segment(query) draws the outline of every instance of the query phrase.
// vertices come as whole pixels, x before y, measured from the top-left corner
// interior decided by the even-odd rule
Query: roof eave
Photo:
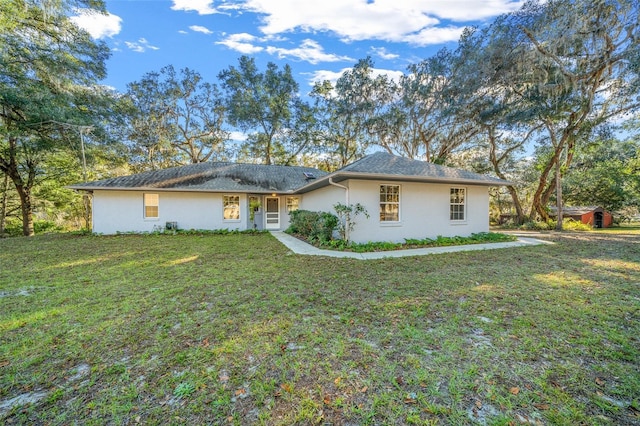
[[[442,177],[411,175],[406,175],[354,172],[342,172],[338,171],[325,176],[317,181],[301,187],[294,191],[296,193],[303,193],[330,185],[329,181],[330,177],[333,181],[338,182],[350,179],[378,180],[395,181],[402,181],[426,183],[455,184],[461,184],[481,186],[513,186],[515,183],[504,180],[496,180],[486,181],[473,179]]]
[[[175,192],[226,193],[236,193],[259,194],[271,194],[275,193],[280,194],[290,194],[294,192],[294,190],[259,190],[237,189],[213,189],[191,188],[168,188],[146,187],[105,187],[93,186],[71,185],[66,187],[78,191],[86,191],[90,192],[99,191],[137,191],[160,192]]]

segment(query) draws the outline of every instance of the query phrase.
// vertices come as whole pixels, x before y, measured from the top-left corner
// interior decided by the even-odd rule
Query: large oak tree
[[[33,235],[33,217],[32,190],[42,170],[40,166],[50,153],[60,149],[69,149],[70,137],[77,141],[80,137],[78,132],[69,133],[70,126],[78,126],[99,125],[104,116],[97,114],[107,94],[95,84],[105,76],[105,61],[110,53],[104,43],[96,43],[87,32],[76,26],[68,17],[74,7],[88,7],[97,13],[104,12],[104,3],[96,0],[58,1],[6,0],[0,3],[0,171],[11,180],[20,199],[24,235]]]
[[[243,147],[243,152],[249,159],[267,164],[293,164],[297,157],[312,148],[316,141],[313,135],[309,121],[314,119],[309,107],[298,95],[299,87],[293,76],[290,66],[286,65],[280,69],[276,64],[269,62],[264,72],[259,70],[253,58],[246,56],[241,56],[237,66],[231,66],[219,73],[218,77],[225,92],[229,123],[245,132],[249,136]]]
[[[225,109],[222,100],[222,95],[216,85],[206,82],[198,72],[186,68],[176,72],[173,66],[168,65],[157,72],[149,72],[138,81],[130,83],[124,102],[131,106],[125,138],[130,142],[134,163],[138,165],[137,169],[155,169],[178,165],[203,162],[224,157],[225,142],[229,133],[224,129]]]

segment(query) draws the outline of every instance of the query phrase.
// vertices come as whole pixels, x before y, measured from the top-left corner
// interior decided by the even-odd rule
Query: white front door
[[[279,202],[279,198],[275,197],[266,197],[265,221],[266,219],[265,229],[280,229],[280,219]]]

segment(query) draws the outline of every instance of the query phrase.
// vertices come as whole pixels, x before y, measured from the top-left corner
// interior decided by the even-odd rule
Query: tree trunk
[[[525,218],[523,209],[516,190],[514,186],[507,186],[507,190],[508,190],[512,199],[513,204],[516,211],[516,220],[518,225],[522,225],[524,222],[524,218]]]
[[[533,197],[530,215],[530,220],[534,221],[536,213],[540,216],[543,221],[549,221],[549,215],[546,209],[549,195],[549,188],[547,185],[549,176],[554,166],[560,164],[560,155],[569,136],[569,134],[566,129],[558,142],[551,123],[545,123],[554,147],[554,152],[552,157],[545,166],[540,176],[538,187]]]
[[[20,198],[21,203],[21,207],[23,227],[23,236],[34,236],[33,212],[31,199],[30,188],[20,185],[16,185],[16,189]]]
[[[267,165],[271,165],[272,163],[272,158],[271,160],[273,138],[275,133],[275,129],[271,133],[267,133],[264,135],[266,140],[265,143],[265,164]]]
[[[566,147],[567,153],[566,158],[563,164],[561,162],[561,154],[564,149],[556,150],[555,165],[556,163],[556,172],[551,180],[547,183],[545,178],[545,188],[538,187],[541,192],[539,199],[537,210],[545,222],[550,219],[545,208],[549,203],[551,197],[555,192],[561,203],[563,197],[561,185],[562,185],[562,167],[567,170],[571,164],[574,155],[575,141],[567,135],[563,139],[563,147],[566,141]],[[551,168],[546,170],[546,177],[550,175]],[[531,215],[535,214],[533,205]]]
[[[519,199],[518,194],[514,186],[510,185],[506,187],[511,197],[514,208],[516,212],[516,217],[517,225],[520,225],[524,223],[524,211],[522,207],[521,201]],[[499,169],[497,164],[494,164],[494,170],[496,174],[500,179],[507,180],[503,173],[501,173]]]
[[[489,141],[491,145],[490,150],[490,162],[492,163],[494,171],[499,178],[504,180],[508,180],[506,176],[501,172],[500,163],[505,158],[509,151],[510,151],[518,147],[514,146],[498,158],[495,132],[495,128],[490,126],[485,126],[488,136]],[[524,211],[516,189],[514,186],[509,185],[507,188],[511,197],[516,213],[517,219],[517,224],[520,225],[524,223]]]
[[[34,185],[36,173],[37,162],[33,161],[26,161],[26,167],[28,172],[28,176],[26,182],[21,175],[17,159],[17,140],[13,138],[9,138],[9,152],[8,159],[0,158],[0,168],[12,181],[19,196],[21,206],[23,225],[23,236],[34,236],[34,231],[31,196],[31,189]]]
[[[6,221],[7,206],[8,192],[8,186],[9,178],[7,174],[3,173],[4,176],[1,191],[2,195],[2,199],[0,201],[0,238],[4,233]]]
[[[534,221],[537,213],[543,221],[549,221],[549,216],[544,204],[545,200],[544,193],[547,188],[548,177],[554,165],[558,160],[558,156],[556,153],[552,158],[545,166],[540,176],[538,187],[533,197],[529,220]]]
[[[556,194],[557,219],[556,228],[554,228],[558,231],[562,231],[563,229],[562,193],[561,174],[561,168],[560,161],[557,161],[556,166],[556,176],[555,180]]]
[[[91,231],[91,215],[92,217],[91,204],[89,194],[85,193],[82,195],[83,203],[83,213],[85,224],[85,229],[87,232]]]

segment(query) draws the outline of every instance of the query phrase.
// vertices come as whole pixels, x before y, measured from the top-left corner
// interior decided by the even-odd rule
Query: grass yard
[[[107,237],[56,235],[0,240],[0,424],[330,424],[334,425],[387,424],[469,424],[640,425],[640,229],[624,233],[546,233],[554,245],[369,261],[293,256],[270,235],[128,235]]]

